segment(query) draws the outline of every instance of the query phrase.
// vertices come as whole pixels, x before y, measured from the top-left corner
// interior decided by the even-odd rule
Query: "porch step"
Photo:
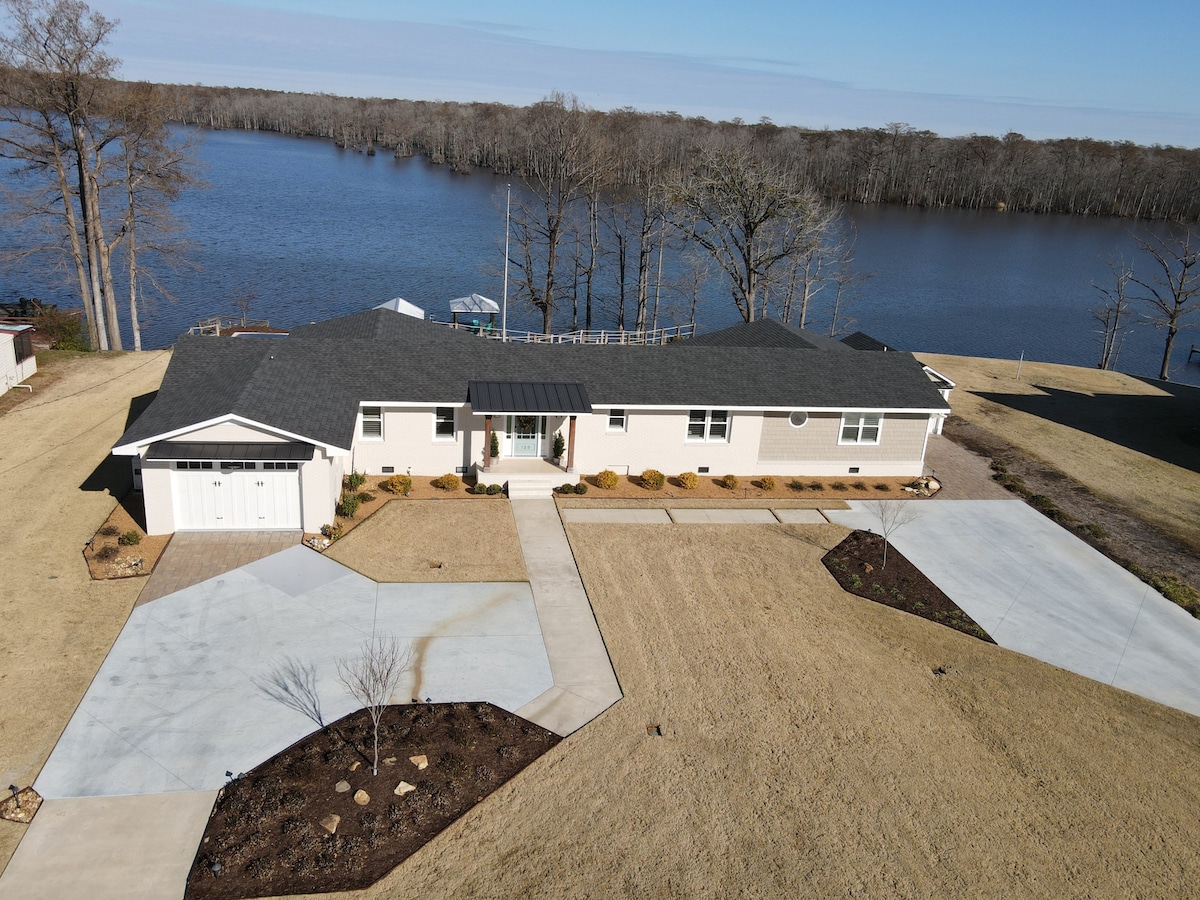
[[[507,473],[505,477],[507,484],[509,500],[526,499],[546,499],[553,496],[553,489],[567,481],[575,481],[576,477],[567,475],[561,472],[554,473]]]

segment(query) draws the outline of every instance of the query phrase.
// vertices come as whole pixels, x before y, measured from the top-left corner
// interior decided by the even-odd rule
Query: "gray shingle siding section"
[[[467,403],[469,382],[580,382],[591,403],[606,406],[813,409],[949,409],[910,353],[858,353],[833,340],[839,351],[790,346],[729,346],[697,339],[659,346],[505,344],[382,310],[374,310],[295,330],[290,338],[267,343],[204,337],[181,337],[157,398],[118,443],[133,443],[231,413],[315,442],[348,449],[352,443],[359,404],[402,401],[434,405]],[[788,325],[758,329],[791,340]]]

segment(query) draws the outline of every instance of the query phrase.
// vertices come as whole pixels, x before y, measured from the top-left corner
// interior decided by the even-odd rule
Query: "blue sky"
[[[946,135],[1018,131],[1034,138],[1071,136],[1200,147],[1200,94],[1191,47],[1200,28],[1200,4],[1194,0],[1158,0],[1141,8],[1113,0],[980,3],[970,0],[909,2],[869,0],[715,3],[651,0],[482,2],[453,0],[440,13],[429,0],[91,0],[92,8],[121,21],[110,48],[123,61],[124,78],[417,99],[480,100],[527,104],[555,91],[575,93],[586,105],[603,110],[624,106],[725,119],[760,120],[815,128],[877,126],[899,121]]]

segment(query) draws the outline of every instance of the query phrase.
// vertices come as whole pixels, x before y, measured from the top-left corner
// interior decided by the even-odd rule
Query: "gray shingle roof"
[[[469,382],[580,382],[592,404],[604,407],[685,407],[807,409],[948,409],[947,405],[910,353],[858,353],[842,344],[770,322],[735,327],[723,340],[720,332],[663,346],[505,344],[384,310],[372,310],[297,329],[286,339],[267,342],[187,336],[180,339],[156,399],[117,444],[140,442],[230,413],[318,442],[348,449],[352,442],[359,404],[403,401],[441,405],[467,403]]]

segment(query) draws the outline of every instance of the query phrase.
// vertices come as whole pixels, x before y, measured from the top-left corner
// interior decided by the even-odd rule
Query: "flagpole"
[[[509,257],[510,221],[511,199],[511,184],[507,185],[506,220],[505,259],[504,265],[503,288],[502,325],[502,342],[507,342],[507,300]]]

